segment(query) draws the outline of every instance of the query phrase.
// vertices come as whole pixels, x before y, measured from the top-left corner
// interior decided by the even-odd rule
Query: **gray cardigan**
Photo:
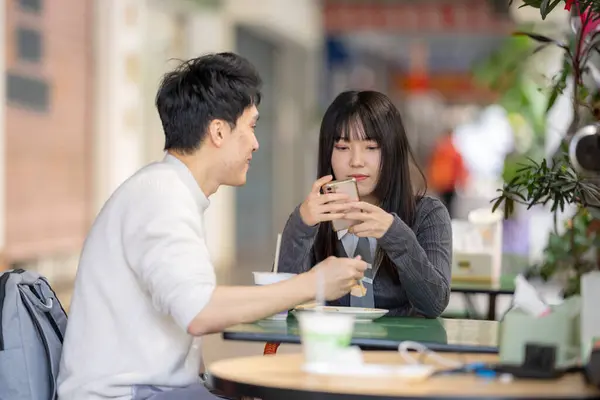
[[[412,228],[407,225],[394,213],[394,221],[384,236],[377,241],[377,246],[383,249],[395,265],[397,274],[387,268],[379,267],[374,280],[374,298],[376,307],[390,310],[389,316],[422,316],[432,318],[439,316],[448,305],[450,293],[452,242],[451,220],[445,206],[437,199],[425,196],[417,204],[415,221]],[[279,272],[301,273],[308,271],[312,266],[314,258],[313,245],[319,225],[309,226],[302,221],[298,206],[290,216],[283,231],[279,264]],[[345,297],[331,304],[349,305],[349,296]]]

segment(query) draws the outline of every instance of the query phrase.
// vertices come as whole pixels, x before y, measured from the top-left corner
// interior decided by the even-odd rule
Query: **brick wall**
[[[92,0],[7,0],[7,54],[6,169],[7,176],[6,187],[6,256],[9,261],[37,259],[58,254],[67,254],[79,251],[91,217],[91,174],[92,104],[91,100],[93,51],[92,40]],[[36,31],[39,35],[38,40],[31,40]],[[37,60],[35,50],[41,50]]]

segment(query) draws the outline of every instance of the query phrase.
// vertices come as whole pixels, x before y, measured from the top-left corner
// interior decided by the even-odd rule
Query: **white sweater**
[[[151,385],[163,388],[183,387],[198,382],[201,359],[200,341],[187,334],[187,326],[209,301],[215,286],[215,274],[205,242],[203,214],[209,203],[186,166],[173,156],[167,154],[164,160],[144,167],[120,186],[106,203],[96,219],[86,240],[79,264],[69,316],[58,380],[58,391],[60,400],[131,399],[137,385]]]

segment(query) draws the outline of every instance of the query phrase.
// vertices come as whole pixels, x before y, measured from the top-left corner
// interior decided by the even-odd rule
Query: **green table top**
[[[451,285],[451,292],[468,293],[502,294],[514,294],[515,289],[514,280],[516,275],[510,275],[502,275],[499,282],[495,284],[482,282],[465,282],[456,280],[452,280]]]
[[[380,349],[397,350],[399,344],[404,341],[416,341],[424,344],[436,351],[486,353],[497,353],[497,321],[446,319],[440,318],[434,319],[399,317],[383,317],[371,322],[364,322],[356,323],[351,344],[359,346],[364,349]],[[287,321],[263,320],[250,324],[241,324],[228,329],[223,334],[223,338],[227,340],[290,343],[300,344],[299,327],[296,319],[291,312]]]

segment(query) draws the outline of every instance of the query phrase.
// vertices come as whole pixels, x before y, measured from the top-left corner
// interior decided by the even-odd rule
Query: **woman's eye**
[[[340,150],[345,150],[348,148],[345,146],[336,145],[335,148],[335,149]]]
[[[371,146],[368,146],[367,149],[370,150],[378,150],[379,148],[379,146],[375,145]]]

